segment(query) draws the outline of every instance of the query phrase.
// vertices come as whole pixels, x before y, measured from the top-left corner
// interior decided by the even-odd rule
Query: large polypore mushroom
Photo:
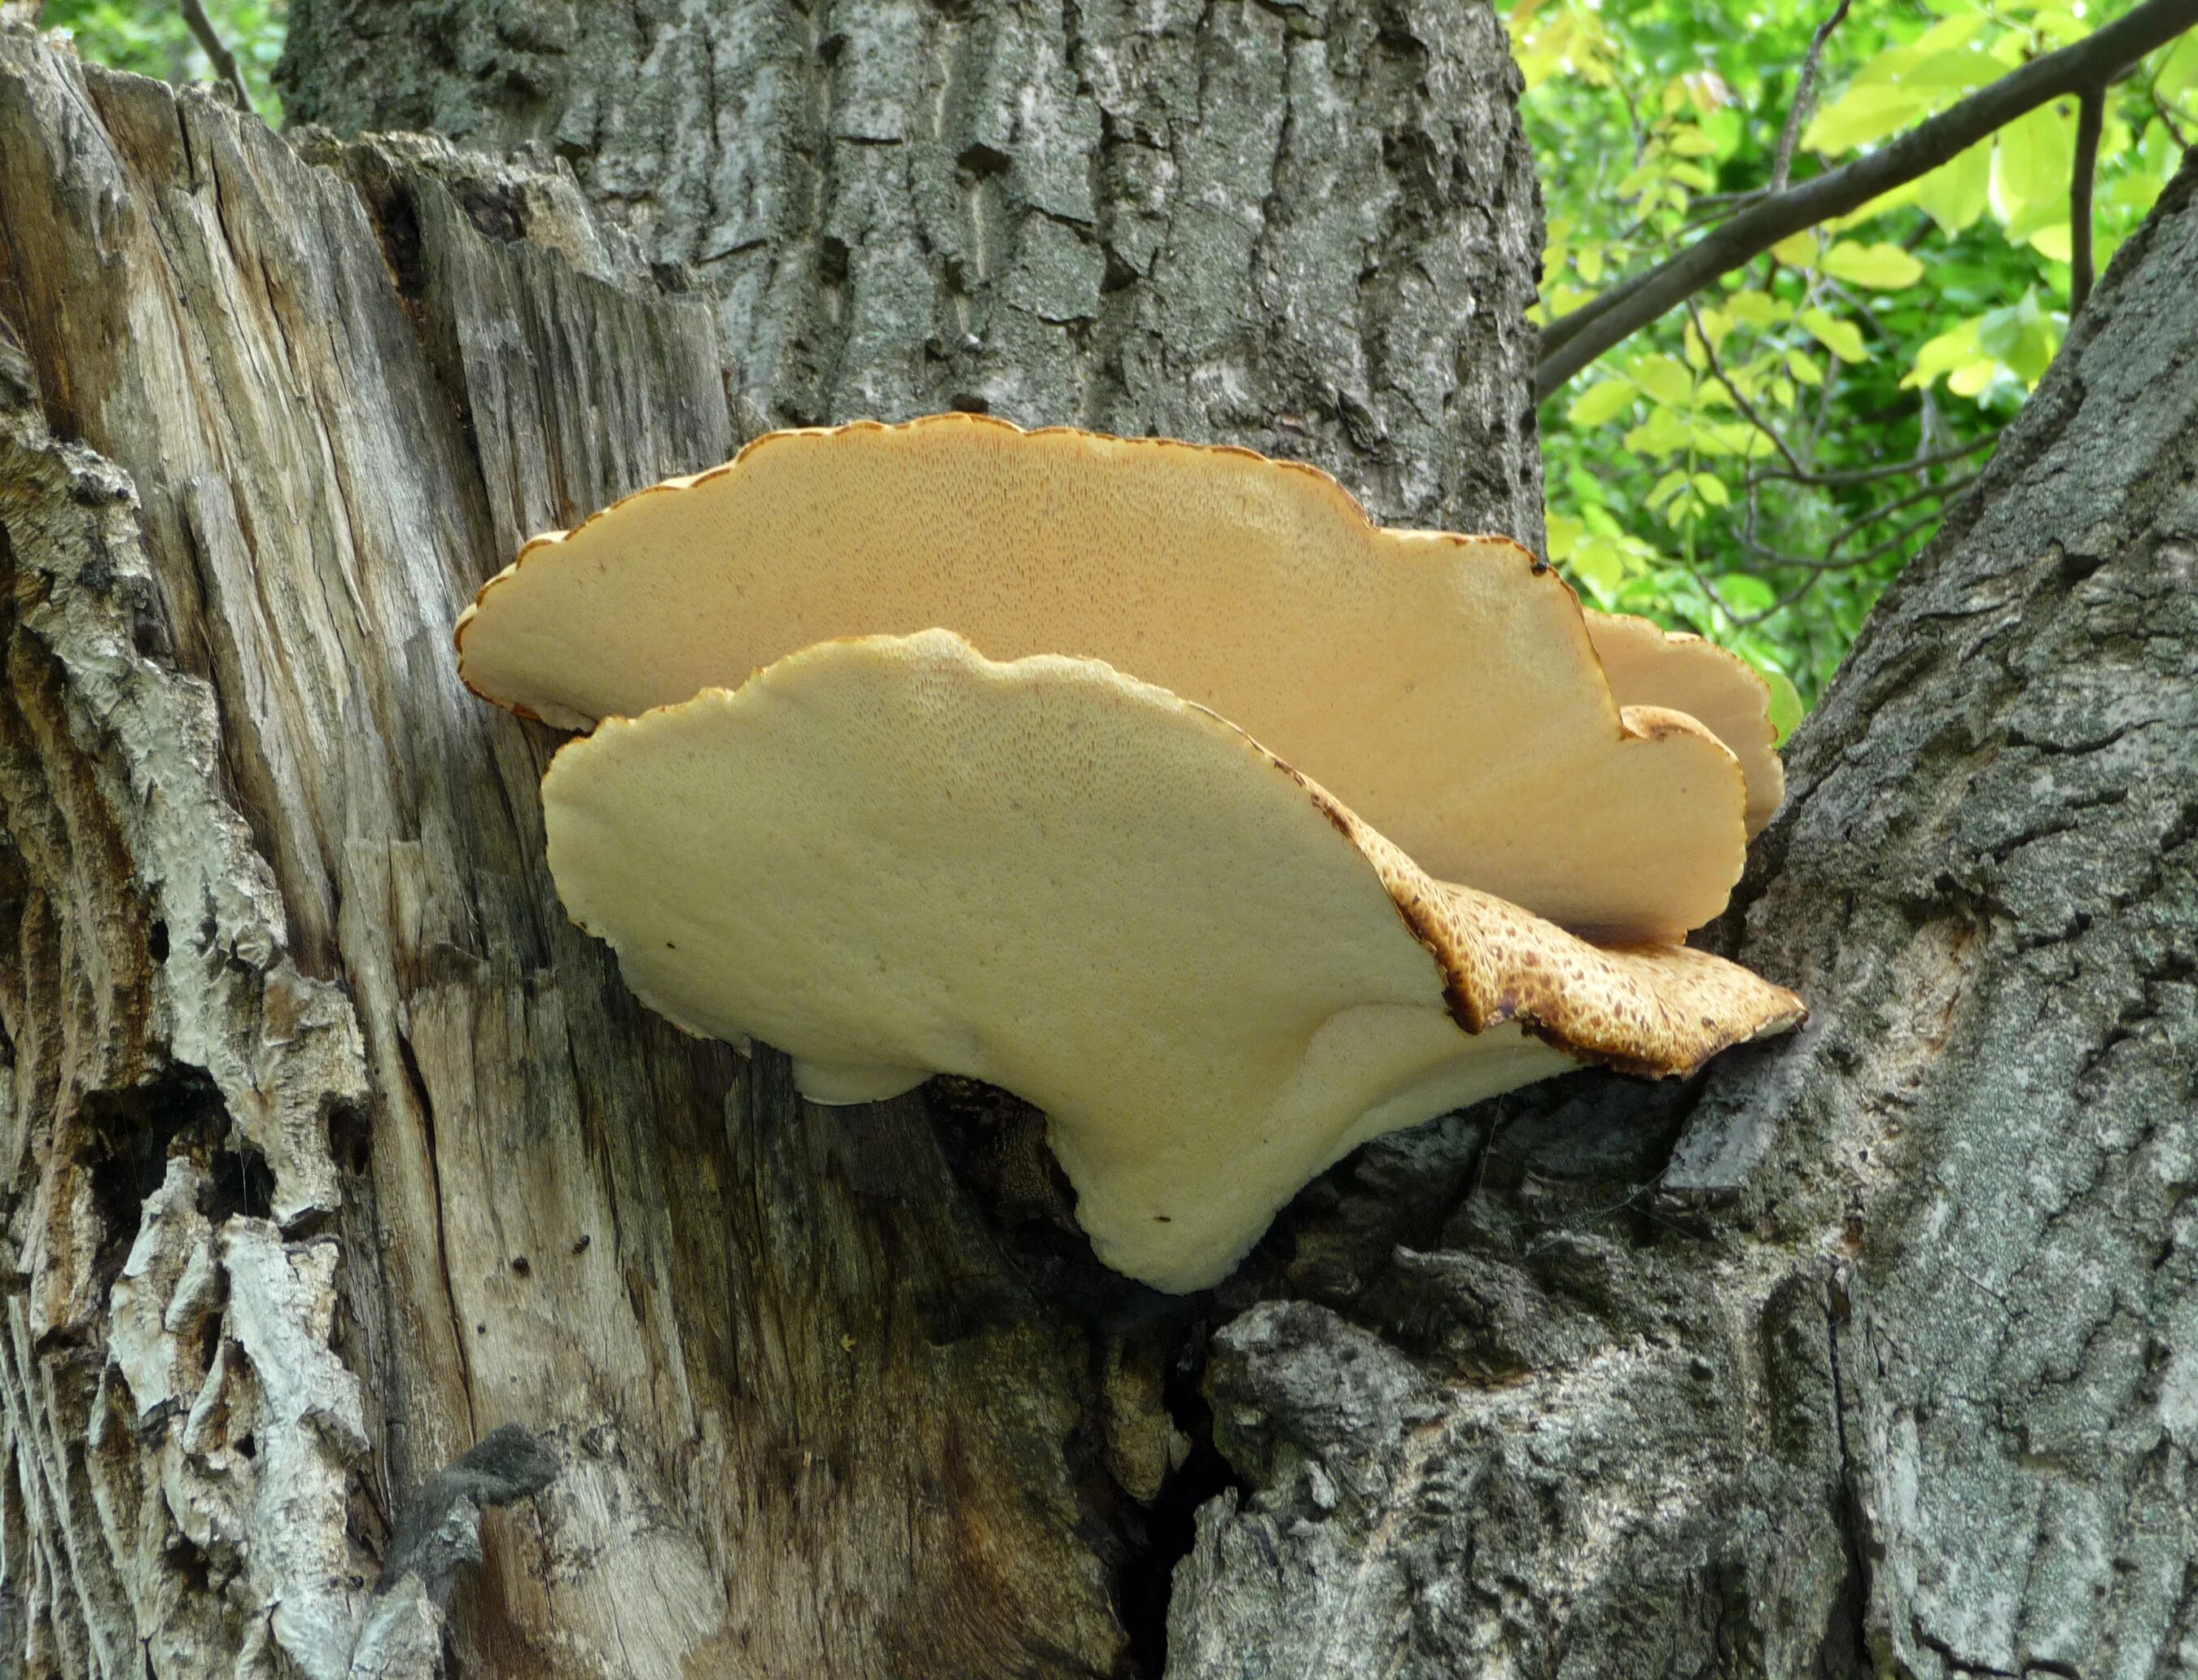
[[[1240,452],[1014,429],[959,418],[764,439],[730,468],[631,498],[568,536],[534,543],[460,624],[466,678],[494,700],[595,734],[561,750],[544,783],[551,866],[573,917],[612,943],[637,995],[689,1031],[782,1046],[814,1100],[871,1101],[945,1071],[992,1081],[1041,1106],[1099,1257],[1159,1288],[1189,1290],[1224,1275],[1299,1186],[1361,1141],[1586,1061],[1667,1074],[1800,1019],[1798,998],[1678,939],[1721,905],[1739,863],[1754,776],[1678,699],[1692,696],[1753,748],[1760,688],[1631,620],[1585,621],[1563,584],[1506,542],[1375,531],[1330,480]],[[1619,707],[1597,657],[1608,642],[1625,694],[1656,703]]]
[[[772,433],[750,445],[730,466],[639,492],[571,531],[534,539],[458,625],[462,675],[486,699],[579,730],[740,683],[776,658],[834,637],[952,628],[996,660],[1047,652],[1096,658],[1211,708],[1333,792],[1439,878],[1469,882],[1571,928],[1614,938],[1676,939],[1718,913],[1740,875],[1747,838],[1741,748],[1661,697],[1639,706],[1614,700],[1576,598],[1558,576],[1509,539],[1377,528],[1331,477],[1247,451],[1053,430],[1026,433],[1000,421],[951,414],[909,424]],[[1736,688],[1761,684],[1729,654],[1701,644]],[[1652,661],[1629,639],[1627,668]]]

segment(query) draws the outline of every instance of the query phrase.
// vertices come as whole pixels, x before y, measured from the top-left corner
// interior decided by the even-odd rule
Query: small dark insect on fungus
[[[1505,540],[1381,530],[1325,475],[1236,451],[1015,427],[962,415],[762,439],[726,469],[658,487],[526,550],[459,623],[465,679],[497,703],[593,734],[561,750],[544,783],[551,867],[573,918],[611,943],[641,997],[691,1032],[784,1047],[813,1101],[873,1101],[945,1072],[992,1081],[1039,1105],[1099,1257],[1160,1289],[1188,1291],[1224,1276],[1298,1187],[1364,1140],[1585,1062],[1668,1075],[1801,1018],[1793,994],[1680,941],[1725,902],[1749,831],[1776,805],[1777,772],[1761,683],[1722,651],[1629,620],[1585,616],[1562,580]]]

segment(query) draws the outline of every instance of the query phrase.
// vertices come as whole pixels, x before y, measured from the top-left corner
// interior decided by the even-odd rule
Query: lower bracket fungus
[[[1782,789],[1764,683],[1730,654],[1637,620],[1584,613],[1562,579],[1508,540],[1381,530],[1324,474],[1234,451],[949,416],[770,435],[724,468],[632,496],[573,532],[536,539],[459,620],[460,671],[474,689],[520,713],[595,732],[561,748],[543,783],[551,871],[573,918],[613,945],[637,996],[692,1032],[783,1048],[813,1102],[873,1102],[945,1073],[992,1082],[1040,1107],[1099,1258],[1160,1290],[1192,1291],[1224,1276],[1301,1185],[1367,1139],[1585,1063],[1667,1076],[1802,1019],[1800,998],[1683,940],[1720,909]]]
[[[1790,1026],[1801,1012],[1794,996],[1721,959],[1672,944],[1602,950],[1487,893],[1433,880],[1337,800],[1212,712],[1096,661],[1044,654],[996,665],[950,631],[824,642],[777,660],[743,685],[602,726],[561,750],[544,783],[551,867],[574,919],[616,948],[626,980],[647,1003],[698,1034],[759,1037],[792,1053],[804,1093],[823,1102],[882,1099],[945,1072],[997,1083],[1039,1106],[1099,1258],[1159,1289],[1186,1292],[1225,1276],[1296,1189],[1360,1142],[1588,1061],[1649,1073],[1683,1073],[1727,1045]]]

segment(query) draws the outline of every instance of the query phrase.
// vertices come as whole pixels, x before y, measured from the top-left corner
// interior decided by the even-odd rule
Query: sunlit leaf
[[[1800,324],[1842,362],[1860,363],[1868,359],[1868,352],[1858,328],[1852,322],[1835,318],[1821,307],[1806,310],[1800,317]]]
[[[1589,538],[1573,552],[1567,568],[1573,577],[1587,582],[1599,596],[1606,597],[1623,583],[1626,570],[1623,554],[1616,544],[1606,538]]]
[[[1981,353],[1978,340],[1979,323],[1974,319],[1964,321],[1929,340],[1917,352],[1911,371],[1901,381],[1904,389],[1927,387],[1936,380],[1979,358]]]
[[[2042,377],[2059,346],[2061,328],[2059,321],[2041,306],[2035,289],[2027,292],[2017,304],[1989,312],[1977,323],[1977,341],[1980,349],[2009,369],[2027,385],[2033,386]]]
[[[1801,142],[1810,149],[1834,157],[1911,125],[1927,112],[1912,90],[1884,82],[1855,85],[1831,104],[1818,111],[1805,130]]]
[[[1642,454],[1661,456],[1686,449],[1693,440],[1693,428],[1670,407],[1660,405],[1652,410],[1647,421],[1625,433],[1624,445]]]
[[[1684,406],[1692,404],[1695,389],[1695,377],[1681,362],[1664,354],[1644,358],[1632,370],[1632,377],[1639,387],[1660,402]]]
[[[1952,371],[1947,378],[1948,387],[1957,395],[1973,398],[1980,395],[1994,381],[1999,372],[1999,363],[1989,358],[1968,362]]]
[[[1814,265],[1820,246],[1819,237],[1814,230],[1805,230],[1780,241],[1772,247],[1772,253],[1781,261],[1799,268],[1809,268]]]
[[[1974,145],[1918,182],[1917,202],[1946,235],[1957,233],[1974,224],[1987,206],[1992,170],[1992,146],[1989,141]]]
[[[1618,379],[1608,379],[1590,387],[1568,406],[1565,417],[1573,425],[1585,427],[1602,425],[1627,411],[1637,399],[1637,392],[1626,381]]]
[[[1578,519],[1551,511],[1546,517],[1547,557],[1553,561],[1562,563],[1571,556],[1585,534],[1584,525]]]
[[[1821,232],[1835,235],[1866,224],[1896,211],[1918,203],[1918,182],[1910,181],[1868,201],[1856,211],[1822,224]]]
[[[1807,709],[1799,691],[1786,673],[1772,666],[1759,665],[1759,671],[1770,690],[1769,719],[1775,732],[1775,744],[1782,744],[1805,718]]]
[[[1759,328],[1781,323],[1790,317],[1792,306],[1759,290],[1749,289],[1734,293],[1724,305],[1735,317]]]
[[[1672,470],[1666,474],[1658,480],[1648,497],[1646,505],[1652,509],[1660,507],[1687,484],[1688,475],[1684,470]]]
[[[1923,275],[1923,264],[1898,246],[1882,241],[1867,246],[1852,241],[1839,241],[1823,253],[1819,262],[1823,272],[1857,285],[1876,289],[1900,289],[1914,285]]]
[[[1994,155],[1991,186],[1993,212],[2003,224],[2018,224],[2026,215],[2067,201],[2073,160],[2073,114],[2058,105],[2050,104],[2037,108],[2000,131]]]
[[[2198,85],[2198,31],[2184,34],[2164,59],[2153,86],[2160,96],[2172,103]]]
[[[1713,579],[1713,586],[1718,597],[1730,607],[1746,613],[1765,612],[1776,605],[1777,595],[1771,585],[1761,578],[1747,573],[1728,573]]]
[[[1722,508],[1730,505],[1730,494],[1724,482],[1714,475],[1705,472],[1695,472],[1690,480],[1695,491],[1710,506]]]
[[[2073,260],[2073,228],[2067,222],[2056,222],[2038,229],[2029,235],[2028,242],[2032,247],[2052,261],[2067,263]]]

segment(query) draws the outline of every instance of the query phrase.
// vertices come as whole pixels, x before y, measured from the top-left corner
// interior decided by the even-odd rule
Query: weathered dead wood
[[[486,1567],[454,1614],[464,1671],[512,1674],[1106,1671],[1122,1642],[1078,1482],[1084,1333],[1040,1318],[965,1206],[920,1107],[811,1118],[773,1067],[681,1038],[627,999],[602,952],[565,922],[543,869],[535,783],[555,737],[483,708],[456,683],[449,624],[517,538],[732,449],[711,310],[659,284],[581,206],[567,175],[464,160],[433,142],[294,148],[210,99],[88,69],[18,33],[0,41],[0,311],[8,337],[0,508],[8,581],[1,768],[9,1293],[1,1370],[10,1658],[36,1673],[346,1673],[400,1502],[501,1423],[538,1431],[560,1467],[544,1493],[485,1527]],[[413,1674],[436,1644],[427,1602],[410,1636],[379,1632],[360,1671]]]

